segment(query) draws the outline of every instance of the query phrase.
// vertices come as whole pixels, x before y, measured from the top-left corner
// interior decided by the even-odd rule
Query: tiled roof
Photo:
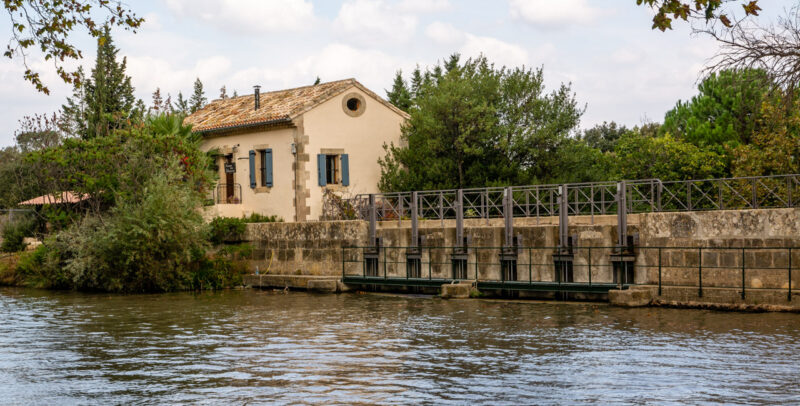
[[[61,192],[60,196],[50,194],[41,196],[25,201],[19,203],[19,205],[37,205],[52,204],[75,203],[88,199],[88,195],[79,195],[71,191]]]
[[[354,79],[347,79],[290,89],[260,93],[260,108],[255,110],[253,94],[231,98],[215,100],[183,120],[185,124],[191,124],[194,132],[208,132],[229,129],[235,127],[264,124],[291,120],[321,103],[337,95],[354,86],[374,97],[400,114],[406,116],[403,112],[370,91]]]

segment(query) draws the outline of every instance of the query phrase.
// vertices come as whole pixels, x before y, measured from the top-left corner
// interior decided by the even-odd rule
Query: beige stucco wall
[[[238,145],[233,154],[237,167],[234,182],[242,186],[242,204],[219,204],[206,209],[206,217],[222,216],[238,217],[252,213],[281,216],[287,222],[296,221],[299,212],[302,220],[318,220],[322,212],[323,189],[332,189],[345,196],[363,193],[376,192],[381,170],[376,160],[384,155],[383,144],[399,143],[403,116],[354,86],[294,119],[292,127],[221,135],[206,138],[202,146],[204,150],[218,148],[223,153],[229,153],[231,149]],[[327,150],[335,150],[349,155],[349,186],[336,185],[318,186],[317,155]],[[273,151],[273,170],[274,184],[272,188],[250,188],[248,153],[252,149],[257,150],[270,147]],[[344,112],[342,100],[357,92],[365,102],[363,113],[354,117]],[[299,211],[295,207],[295,188],[301,193]],[[221,183],[225,182],[224,165],[219,161]],[[296,181],[293,166],[296,158],[300,169]],[[297,157],[291,153],[291,143],[297,143]]]
[[[242,195],[241,204],[221,204],[206,208],[206,217],[222,216],[235,217],[257,213],[267,215],[278,215],[286,221],[293,221],[295,212],[293,202],[294,173],[292,168],[294,157],[291,152],[291,145],[293,141],[296,129],[292,127],[272,130],[221,136],[207,138],[203,143],[201,148],[206,151],[217,148],[224,154],[233,148],[233,158],[236,163],[236,172],[234,176],[234,182],[241,185]],[[271,148],[273,152],[273,187],[251,189],[250,184],[249,151],[253,149],[263,149]],[[219,183],[225,183],[224,167],[219,160]]]
[[[356,87],[352,87],[341,94],[325,102],[304,114],[304,130],[309,142],[305,149],[309,156],[306,169],[309,175],[306,185],[309,195],[306,203],[310,209],[310,219],[318,219],[322,212],[323,187],[318,186],[317,157],[324,149],[343,149],[349,158],[350,186],[344,187],[337,185],[328,187],[347,195],[362,193],[378,192],[377,185],[380,178],[380,168],[376,160],[385,155],[383,144],[399,143],[402,125],[404,118],[393,110],[361,91]],[[366,108],[360,116],[352,117],[345,113],[342,106],[342,100],[352,93],[357,93],[365,100]]]

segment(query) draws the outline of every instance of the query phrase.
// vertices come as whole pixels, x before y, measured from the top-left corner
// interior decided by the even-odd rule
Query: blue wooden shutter
[[[255,189],[257,185],[256,180],[256,154],[255,150],[249,150],[249,158],[250,180],[250,187]]]
[[[326,186],[327,182],[326,181],[326,154],[318,154],[318,182],[319,186]]]
[[[345,186],[349,186],[349,161],[348,154],[342,154],[341,157],[341,167],[342,185]]]
[[[264,172],[266,187],[273,187],[273,160],[272,149],[267,149],[264,151],[265,155],[265,174]]]

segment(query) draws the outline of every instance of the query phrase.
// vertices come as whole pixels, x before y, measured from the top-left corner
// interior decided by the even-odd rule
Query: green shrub
[[[34,251],[23,253],[20,258],[16,266],[16,272],[25,285],[40,288],[67,288],[71,287],[71,281],[61,262],[59,253],[55,249],[52,239],[37,247]]]
[[[242,240],[246,227],[246,222],[242,219],[230,217],[215,217],[210,223],[210,235],[209,240],[214,244],[221,244],[227,242],[237,242]]]
[[[204,257],[207,246],[207,228],[198,209],[202,199],[183,179],[183,173],[176,165],[153,175],[147,182],[139,195],[117,196],[118,202],[107,214],[84,217],[82,222],[60,232],[51,244],[58,251],[72,288],[111,291],[138,292],[168,291],[188,288],[191,284],[190,272],[193,265]]]
[[[251,215],[247,216],[243,216],[242,220],[246,223],[263,223],[280,222],[284,220],[276,215],[264,215],[256,213],[252,213]]]
[[[25,216],[8,224],[3,228],[2,235],[3,240],[0,246],[0,251],[7,252],[14,252],[23,251],[27,245],[24,241],[24,237],[32,237],[36,229],[37,223],[33,217]]]

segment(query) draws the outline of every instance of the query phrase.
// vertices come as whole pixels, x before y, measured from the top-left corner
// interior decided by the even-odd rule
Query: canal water
[[[0,404],[128,404],[133,403],[284,404],[293,403],[440,404],[721,403],[800,404],[800,314],[759,313],[755,314],[669,309],[621,309],[599,304],[562,304],[441,299],[358,294],[322,295],[252,290],[197,294],[127,295],[85,294],[0,288]]]

